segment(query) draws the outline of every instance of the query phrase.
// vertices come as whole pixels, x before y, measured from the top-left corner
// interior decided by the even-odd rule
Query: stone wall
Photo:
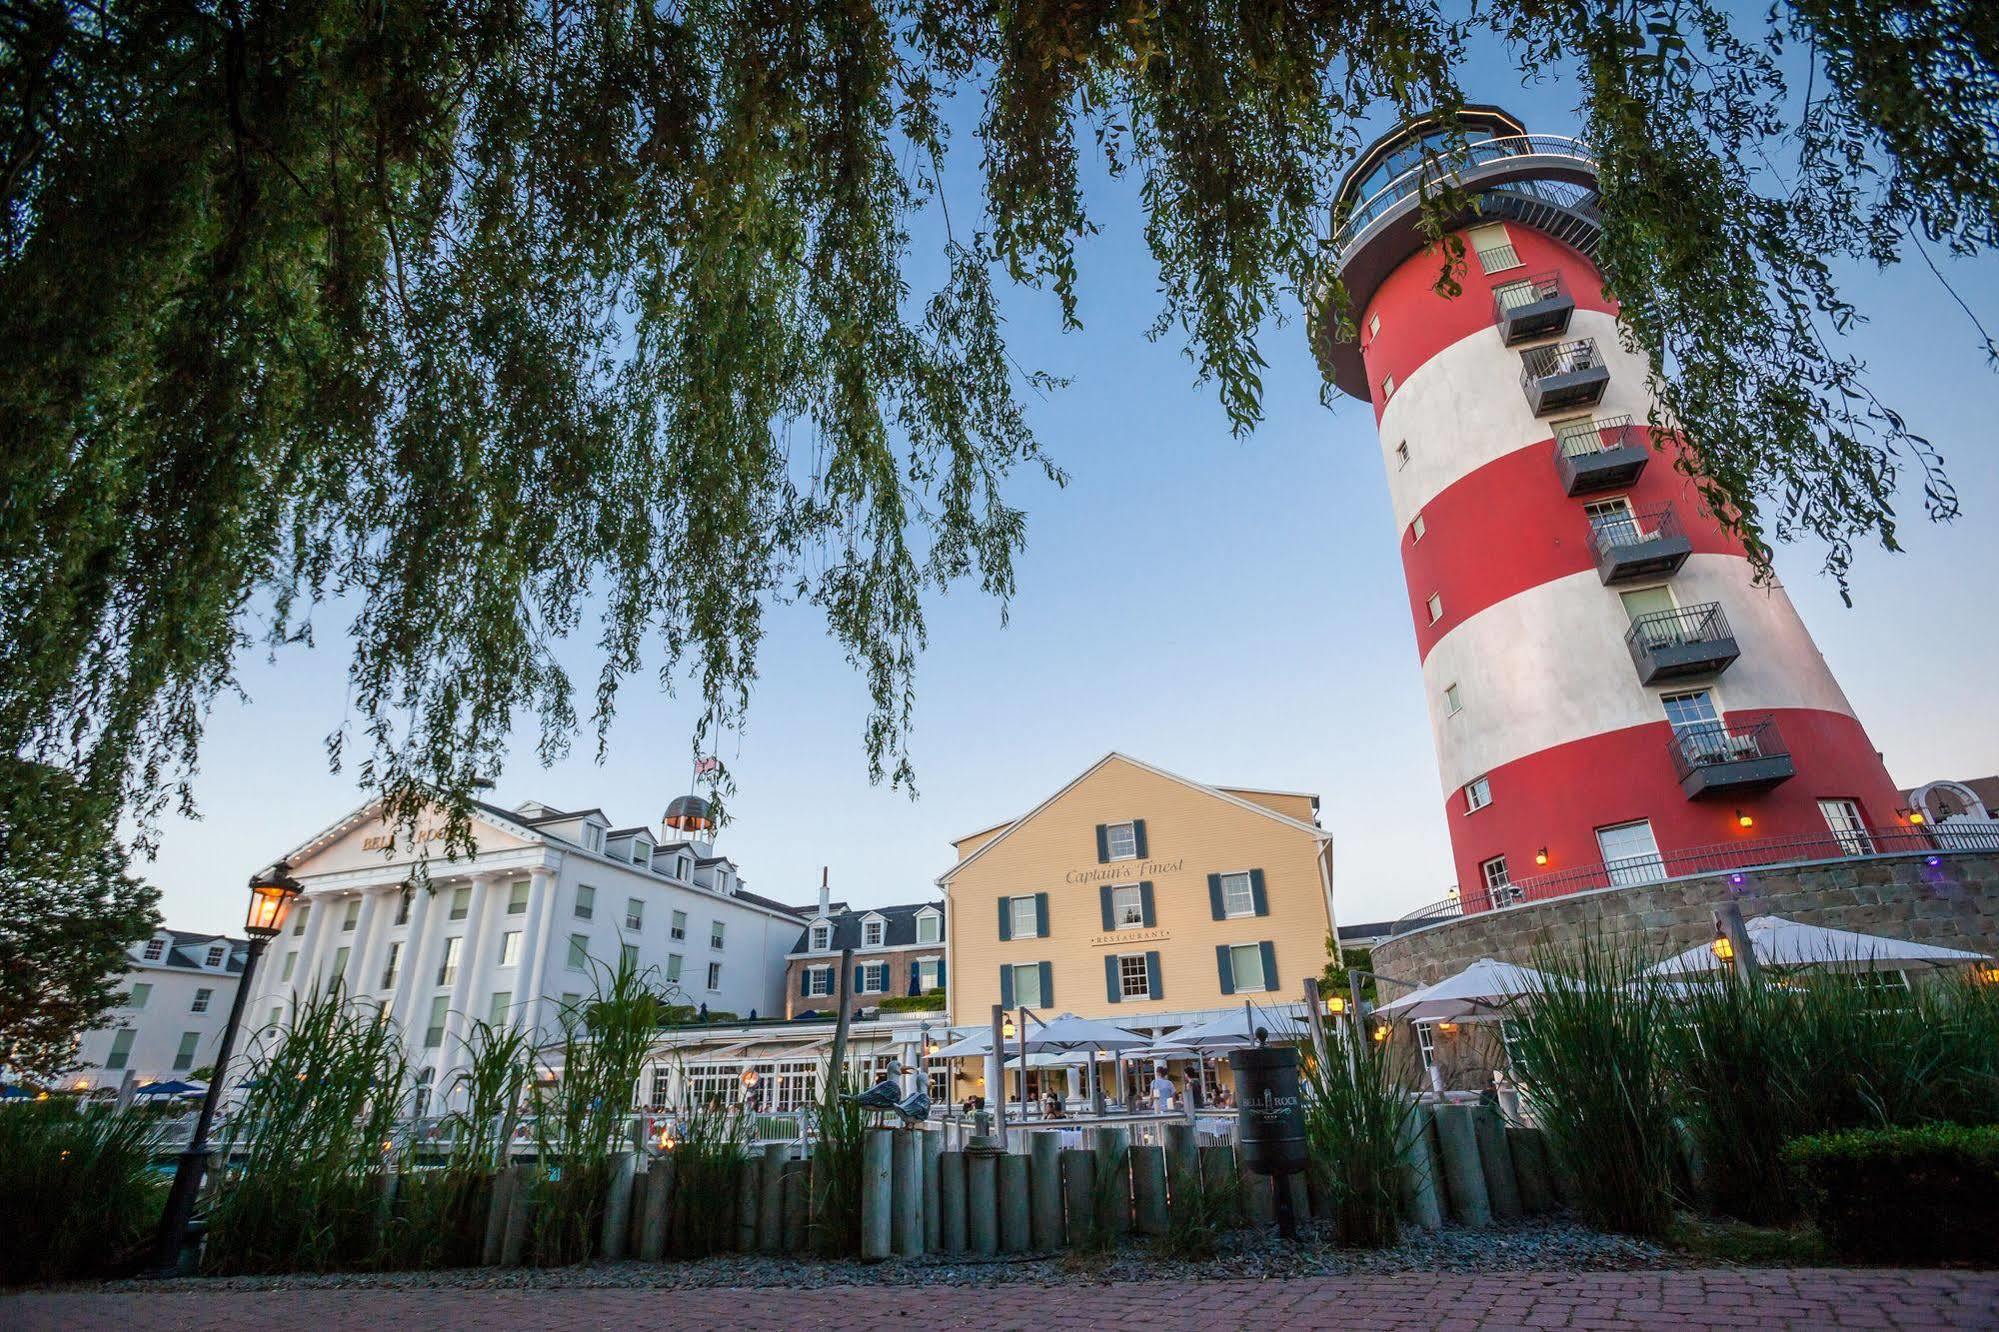
[[[1947,853],[1932,867],[1919,855],[1881,856],[1747,870],[1744,884],[1732,885],[1726,874],[1586,892],[1504,910],[1482,912],[1379,941],[1373,948],[1373,971],[1426,984],[1454,973],[1483,956],[1530,965],[1537,947],[1570,944],[1596,932],[1641,942],[1647,950],[1661,957],[1713,938],[1712,908],[1733,898],[1746,918],[1772,914],[1805,923],[1999,955],[1999,853]],[[1399,987],[1383,986],[1385,999],[1403,992]]]

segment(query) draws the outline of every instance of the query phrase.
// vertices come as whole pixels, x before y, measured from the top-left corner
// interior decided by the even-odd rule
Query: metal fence
[[[1594,170],[1597,159],[1582,140],[1568,136],[1546,135],[1503,136],[1468,143],[1460,149],[1407,169],[1381,187],[1345,215],[1334,236],[1334,247],[1344,263],[1344,252],[1362,232],[1406,200],[1431,191],[1468,168],[1528,156],[1569,158]],[[1508,187],[1519,188],[1520,182]]]
[[[1594,338],[1581,338],[1524,350],[1521,354],[1522,366],[1521,382],[1524,386],[1551,376],[1599,367],[1605,363]]]

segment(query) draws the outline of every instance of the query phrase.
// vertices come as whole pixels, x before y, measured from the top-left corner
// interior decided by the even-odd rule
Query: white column
[[[545,1006],[550,945],[557,904],[555,900],[559,881],[555,872],[547,867],[532,870],[529,913],[530,925],[526,932],[527,949],[518,972],[526,1001],[522,1009],[523,1030],[527,1032],[531,1043],[538,1045],[541,1039],[540,1028],[542,1010]]]
[[[414,889],[410,924],[400,959],[400,971],[391,1007],[392,1017],[404,1032],[406,1047],[415,1060],[421,1048],[410,1034],[413,1010],[424,985],[419,973],[420,955],[434,929],[431,920],[432,911],[442,890],[433,880],[430,890]]]
[[[322,893],[309,899],[307,926],[298,962],[289,987],[303,997],[317,991],[320,987],[316,973],[323,955],[328,931],[337,910],[338,897],[331,893]]]
[[[478,984],[486,954],[490,905],[497,887],[486,875],[474,875],[471,881],[469,911],[460,945],[458,973],[451,988],[443,1044],[436,1053],[437,1072],[434,1085],[438,1088],[439,1110],[445,1110],[450,1077],[465,1061],[462,1042],[476,1016],[471,1007],[480,1001]]]
[[[374,998],[386,939],[391,928],[398,894],[394,888],[384,889],[376,887],[366,889],[358,932],[359,936],[350,965],[350,992]]]
[[[374,914],[374,896],[370,890],[362,889],[358,893],[345,895],[340,905],[340,914],[343,920],[348,906],[358,895],[359,905],[354,931],[338,929],[335,956],[339,947],[346,947],[348,951],[346,966],[337,978],[344,984],[350,1003],[358,988],[358,979],[363,973],[361,969]]]

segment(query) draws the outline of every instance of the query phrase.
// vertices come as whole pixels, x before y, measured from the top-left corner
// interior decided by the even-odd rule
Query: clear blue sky
[[[1032,516],[1009,625],[973,590],[931,599],[931,647],[920,667],[914,745],[921,799],[868,785],[860,743],[866,695],[809,608],[773,611],[748,731],[723,749],[741,785],[721,847],[738,860],[752,889],[787,900],[810,901],[825,864],[837,895],[862,904],[926,899],[951,859],[949,839],[1024,811],[1113,747],[1199,780],[1319,792],[1336,844],[1336,909],[1349,924],[1391,916],[1447,894],[1451,873],[1433,752],[1371,412],[1360,402],[1321,407],[1318,375],[1297,322],[1266,339],[1266,423],[1248,440],[1233,440],[1211,390],[1196,388],[1177,340],[1145,340],[1159,304],[1131,187],[1093,179],[1091,205],[1104,230],[1085,255],[1081,333],[1060,334],[1049,297],[1015,292],[1006,301],[1016,358],[1075,381],[1033,409],[1035,429],[1072,480],[1062,491],[1023,476],[1012,495]],[[1969,325],[1919,263],[1885,275],[1856,269],[1845,286],[1872,321],[1854,341],[1881,393],[1945,454],[1966,515],[1948,528],[1923,523],[1916,494],[1905,495],[1904,555],[1862,550],[1853,571],[1855,608],[1844,609],[1814,547],[1782,549],[1777,569],[1897,779],[1905,784],[1999,771],[1999,726],[1989,689],[1999,630],[1990,602],[1999,555],[1999,378],[1984,363]],[[353,776],[328,773],[322,739],[346,718],[345,647],[326,615],[318,649],[244,661],[247,705],[225,700],[211,715],[197,790],[202,819],[167,823],[160,857],[143,870],[162,886],[168,923],[205,931],[240,928],[244,876],[358,804]],[[619,824],[653,822],[686,783],[693,700],[657,696],[642,672],[624,694],[607,761],[598,766],[589,733],[556,768],[541,769],[525,736],[493,793],[498,802],[602,807]],[[1573,132],[1572,91],[1550,84],[1522,90],[1511,76],[1468,87],[1473,98],[1502,102],[1542,132]],[[1988,324],[1999,317],[1999,264],[1987,259],[1945,270]],[[951,169],[963,185],[976,165],[976,145],[961,132]]]

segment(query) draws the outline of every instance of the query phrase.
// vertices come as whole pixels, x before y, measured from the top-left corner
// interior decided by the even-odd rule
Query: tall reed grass
[[[670,1230],[671,1249],[679,1257],[696,1258],[734,1249],[738,1178],[748,1166],[755,1119],[734,1107],[711,1103],[690,1105],[677,1119],[679,1132],[670,1149],[674,1167],[673,1206]]]
[[[1333,1043],[1325,1060],[1308,1059],[1303,1078],[1305,1128],[1311,1167],[1336,1210],[1342,1241],[1358,1246],[1387,1247],[1399,1239],[1400,1174],[1403,1126],[1414,1106],[1398,1082],[1391,1057],[1382,1043],[1341,1039]]]
[[[860,1107],[841,1098],[851,1090],[846,1069],[828,1069],[825,1080],[825,1095],[818,1109],[818,1137],[812,1151],[813,1245],[824,1257],[839,1257],[859,1254],[861,1241],[862,1161],[867,1116]]]
[[[1666,1028],[1674,1018],[1663,986],[1645,974],[1647,959],[1634,949],[1594,936],[1569,949],[1539,949],[1532,965],[1548,976],[1565,978],[1519,1007],[1514,1054],[1520,1068],[1531,1072],[1531,1095],[1544,1127],[1555,1167],[1573,1181],[1580,1212],[1598,1227],[1643,1236],[1663,1235],[1673,1221],[1679,1153],[1675,1136],[1675,1090],[1660,1052]]]
[[[165,1177],[153,1170],[152,1151],[162,1120],[147,1112],[77,1105],[66,1097],[0,1110],[0,1284],[112,1274],[128,1269],[145,1255],[165,1196]]]

